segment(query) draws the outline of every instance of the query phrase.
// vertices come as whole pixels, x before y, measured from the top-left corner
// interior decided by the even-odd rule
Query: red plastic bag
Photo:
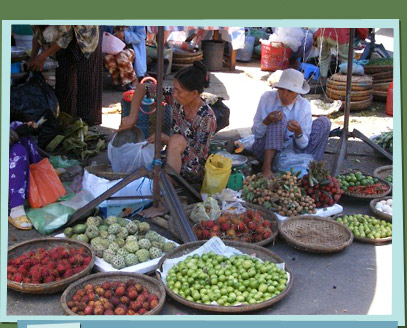
[[[390,116],[393,116],[393,82],[391,82],[388,89],[387,93],[386,108],[386,114]]]
[[[265,42],[261,42],[261,71],[270,71],[283,70],[289,67],[289,61],[291,53],[291,49],[280,42],[270,42],[272,43]]]
[[[43,158],[40,162],[30,165],[29,188],[29,198],[28,196],[29,203],[32,208],[39,208],[54,202],[67,193],[53,167],[49,162],[48,158]]]

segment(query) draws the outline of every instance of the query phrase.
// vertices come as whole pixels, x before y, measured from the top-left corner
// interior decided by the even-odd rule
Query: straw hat
[[[275,83],[272,87],[286,89],[299,94],[306,94],[310,91],[310,87],[308,83],[306,82],[302,73],[301,72],[294,69],[289,68],[289,69],[284,70],[280,78],[279,82]]]

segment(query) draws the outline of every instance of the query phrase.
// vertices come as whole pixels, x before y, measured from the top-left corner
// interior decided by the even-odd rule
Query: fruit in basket
[[[137,257],[140,263],[141,262],[145,262],[149,260],[150,260],[150,254],[148,250],[146,249],[141,249],[137,251],[136,252]]]
[[[389,174],[385,179],[386,181],[392,184],[393,182],[393,174]]]
[[[119,233],[121,229],[121,227],[119,223],[115,223],[110,225],[109,225],[108,229],[108,233],[110,234],[114,234],[115,235]]]
[[[114,266],[112,267],[119,270],[125,268],[126,266],[125,260],[123,256],[116,253],[116,255],[114,255],[111,261],[111,265]]]
[[[109,226],[115,223],[117,223],[117,217],[113,216],[108,216],[110,217],[107,217],[104,221],[105,224]]]
[[[132,278],[125,282],[106,282],[101,285],[88,283],[85,289],[78,289],[72,297],[72,300],[67,301],[67,305],[71,311],[80,315],[141,315],[157,307],[159,303],[159,299],[157,295],[149,292],[147,288],[142,286],[140,291],[136,287],[137,284]],[[97,298],[91,295],[99,295],[97,301],[93,300]]]
[[[86,230],[85,232],[86,236],[90,239],[97,238],[95,237],[99,236],[99,230],[98,226],[94,225],[88,225]]]
[[[70,238],[73,234],[73,228],[69,227],[65,229],[64,228],[64,233],[65,237]]]
[[[261,173],[247,177],[244,181],[244,185],[242,191],[242,196],[247,202],[254,203],[276,212],[283,216],[294,216],[300,214],[315,213],[315,203],[313,199],[305,194],[304,190],[300,187],[300,179],[290,171],[288,171],[277,176],[271,179],[265,178]]]
[[[317,208],[323,208],[327,207],[332,206],[338,202],[340,198],[343,193],[340,183],[336,178],[329,175],[328,171],[323,166],[323,162],[318,162],[312,161],[309,165],[308,174],[303,176],[301,183],[305,191],[315,202]]]
[[[111,263],[113,258],[115,255],[116,254],[115,251],[114,251],[109,248],[103,251],[103,258],[107,263]]]
[[[156,247],[152,247],[149,249],[150,257],[151,259],[160,258],[162,256],[162,252],[161,249],[160,249]]]
[[[133,240],[129,240],[125,242],[124,249],[131,253],[134,253],[139,250],[140,247],[137,241]]]
[[[137,255],[133,253],[129,253],[125,258],[125,262],[127,267],[130,266],[132,266],[140,263],[139,262]]]
[[[76,240],[87,243],[89,242],[89,237],[85,234],[79,234],[76,239]]]
[[[76,234],[81,234],[85,233],[87,226],[84,224],[78,224],[73,227],[73,233]]]
[[[392,198],[386,200],[382,200],[376,203],[375,207],[377,210],[387,214],[392,215]]]
[[[363,174],[360,171],[350,172],[351,173],[343,174],[338,176],[338,180],[340,184],[342,189],[346,192],[358,195],[365,196],[369,196],[380,195],[388,190],[388,186],[380,182],[378,178]]]
[[[29,251],[15,258],[8,260],[7,269],[7,279],[20,283],[26,283],[39,284],[55,282],[69,277],[86,269],[92,258],[87,252],[84,247],[78,248],[69,248],[61,246],[56,247],[48,250],[41,248],[35,251]]]
[[[98,216],[91,216],[87,218],[86,223],[87,226],[91,226],[92,225],[98,227],[100,226],[102,222],[102,218],[101,218]]]
[[[175,248],[176,248],[176,244],[172,242],[165,242],[164,245],[163,251],[166,252],[168,252]]]
[[[136,234],[137,232],[138,234],[138,228],[137,224],[131,221],[126,224],[126,229],[127,229],[129,234],[132,235]]]
[[[149,250],[151,246],[151,241],[146,238],[142,238],[144,239],[140,239],[138,243],[140,247],[140,248],[144,249]]]
[[[336,219],[336,221],[345,225],[351,230],[356,237],[373,239],[377,239],[384,238],[392,236],[392,224],[384,220],[381,220],[369,215],[355,214],[357,215],[346,215],[342,217]]]
[[[176,294],[192,302],[207,304],[214,302],[221,306],[231,306],[239,304],[251,304],[260,303],[277,296],[286,289],[288,281],[287,272],[270,261],[261,261],[257,258],[251,257],[248,255],[236,255],[229,257],[218,255],[213,252],[209,252],[202,255],[197,254],[188,256],[185,260],[179,262],[169,270],[166,279],[166,285]]]
[[[150,225],[146,222],[141,222],[138,226],[139,232],[140,234],[144,234],[148,232],[150,229]]]

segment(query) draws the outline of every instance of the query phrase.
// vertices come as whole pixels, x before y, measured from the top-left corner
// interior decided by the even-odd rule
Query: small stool
[[[311,77],[315,80],[318,80],[319,76],[319,68],[316,66],[312,64],[305,63],[301,63],[299,67],[300,72],[304,72],[304,78],[307,79],[313,74],[313,77]]]

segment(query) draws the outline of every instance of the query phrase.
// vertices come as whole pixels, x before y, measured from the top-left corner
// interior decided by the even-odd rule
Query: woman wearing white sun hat
[[[327,117],[323,116],[312,121],[310,102],[301,96],[308,93],[310,88],[302,73],[294,69],[285,69],[282,74],[279,81],[272,86],[278,90],[267,91],[263,94],[259,102],[252,129],[255,139],[253,146],[253,151],[258,160],[262,163],[262,171],[265,176],[272,177],[274,172],[289,169],[288,164],[305,175],[307,163],[312,160],[321,160],[325,151],[329,135],[331,123]]]

